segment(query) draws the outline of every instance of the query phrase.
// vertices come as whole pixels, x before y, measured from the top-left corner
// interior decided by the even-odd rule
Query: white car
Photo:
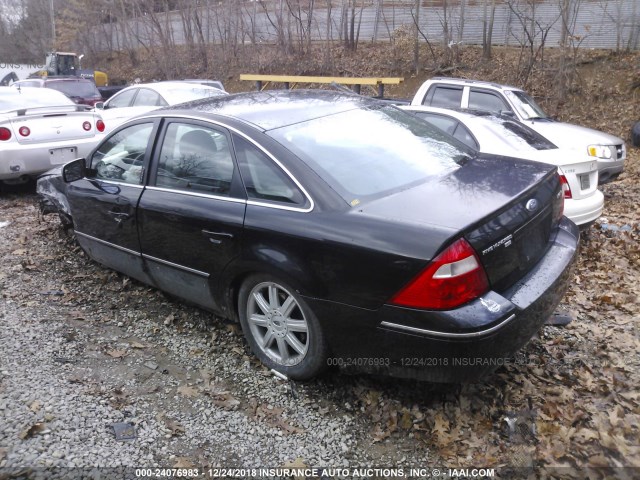
[[[27,87],[22,88],[0,87],[0,181],[9,184],[24,183],[30,179],[54,167],[87,155],[104,136],[105,124],[99,114],[92,111],[85,106],[76,104],[61,92],[50,89]]]
[[[525,91],[514,87],[476,80],[442,77],[435,77],[423,83],[411,101],[412,107],[421,105],[444,108],[458,108],[489,111],[508,115],[525,124],[561,148],[576,150],[585,160],[597,160],[599,169],[599,183],[604,183],[614,179],[623,171],[626,157],[626,147],[622,139],[604,132],[555,120],[548,116]]]
[[[598,163],[595,159],[589,160],[571,150],[559,148],[540,134],[525,125],[506,116],[493,114],[489,112],[471,111],[463,112],[432,107],[416,106],[403,106],[399,108],[412,113],[453,136],[468,146],[480,152],[508,156],[552,164],[558,167],[563,185],[565,200],[565,215],[579,226],[586,227],[593,223],[602,213],[604,204],[604,195],[598,188]]]
[[[120,91],[103,103],[96,104],[96,108],[101,114],[110,131],[132,117],[166,106],[174,105],[195,100],[229,94],[218,88],[186,82],[175,82],[167,81],[161,82],[132,85]]]

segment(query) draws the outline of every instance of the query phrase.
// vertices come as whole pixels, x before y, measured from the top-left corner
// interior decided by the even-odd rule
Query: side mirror
[[[62,169],[62,176],[65,183],[70,183],[85,177],[86,169],[85,162],[85,158],[81,158],[72,161],[66,164]]]
[[[105,106],[105,103],[103,102],[96,102],[94,106],[96,110],[104,110]]]

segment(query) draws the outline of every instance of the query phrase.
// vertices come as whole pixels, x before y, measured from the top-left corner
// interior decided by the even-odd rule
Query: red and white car
[[[76,104],[60,92],[50,89],[24,87],[19,89],[11,87],[0,87],[0,182],[11,184],[23,183],[54,167],[87,155],[104,136],[105,125],[100,115],[84,106]]]

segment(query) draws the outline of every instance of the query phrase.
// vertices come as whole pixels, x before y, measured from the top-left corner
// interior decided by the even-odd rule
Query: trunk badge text
[[[487,248],[482,251],[482,255],[486,255],[486,254],[491,252],[501,246],[504,245],[505,248],[511,246],[513,236],[514,235],[510,234],[506,237],[505,237],[494,244]]]

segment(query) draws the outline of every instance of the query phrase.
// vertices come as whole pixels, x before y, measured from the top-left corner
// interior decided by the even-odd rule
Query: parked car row
[[[57,213],[92,260],[239,323],[252,351],[266,366],[294,379],[310,379],[331,364],[354,366],[361,370],[440,381],[474,381],[496,369],[530,339],[559,304],[569,283],[579,240],[579,229],[566,215],[586,226],[602,213],[602,194],[597,188],[599,162],[557,145],[512,116],[414,106],[401,107],[348,93],[312,90],[269,91],[230,95],[212,87],[189,85],[205,92],[200,99],[181,104],[166,93],[179,91],[175,84],[129,86],[91,114],[104,115],[107,133],[87,155],[43,174],[38,181],[42,213]],[[153,98],[139,105],[135,99]]]
[[[468,146],[482,152],[548,163],[558,167],[563,188],[565,215],[580,226],[589,226],[602,214],[604,203],[604,195],[598,188],[598,162],[594,159],[588,159],[583,155],[576,155],[573,150],[559,148],[533,129],[509,116],[482,111],[456,111],[433,107],[417,106],[402,107],[450,134]]]

